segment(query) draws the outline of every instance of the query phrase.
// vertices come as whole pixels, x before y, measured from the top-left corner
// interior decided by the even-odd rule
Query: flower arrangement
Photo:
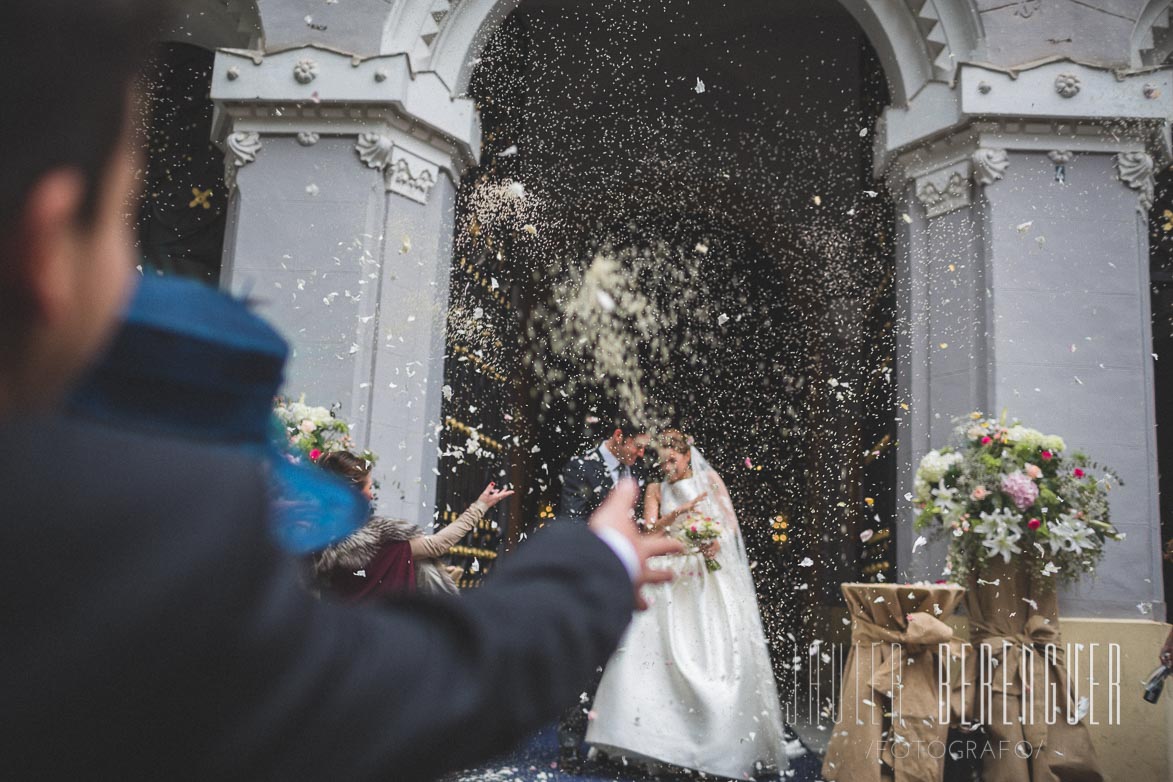
[[[1016,558],[1027,566],[1036,581],[1043,584],[1071,580],[1092,571],[1102,556],[1105,541],[1125,538],[1109,521],[1108,494],[1113,483],[1123,484],[1113,470],[1090,461],[1082,452],[1067,455],[1064,440],[1015,423],[1010,426],[975,412],[954,431],[961,445],[928,452],[921,461],[915,479],[916,529],[930,529],[949,537],[948,572],[953,580],[962,581],[983,571],[986,562],[1000,556],[1005,564]]]
[[[719,538],[723,532],[723,528],[721,524],[709,516],[694,510],[689,512],[681,526],[681,534],[685,542],[693,544],[693,553],[704,553],[703,549],[709,544]],[[705,561],[708,572],[716,572],[722,567],[716,559],[706,556]]]
[[[307,405],[303,394],[295,403],[279,397],[275,400],[274,414],[279,423],[283,426],[291,446],[315,462],[324,454],[345,450],[353,450],[354,445],[350,435],[349,424],[337,416],[334,409]],[[359,455],[373,464],[378,457],[367,449]]]

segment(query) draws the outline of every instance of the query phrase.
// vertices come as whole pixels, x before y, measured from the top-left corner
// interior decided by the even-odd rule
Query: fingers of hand
[[[641,541],[640,552],[641,557],[648,557],[661,556],[669,554],[674,554],[683,553],[685,549],[682,543],[669,537],[660,537],[646,538]]]
[[[645,584],[665,583],[674,579],[674,574],[671,570],[655,569],[651,569],[645,568],[640,580]]]

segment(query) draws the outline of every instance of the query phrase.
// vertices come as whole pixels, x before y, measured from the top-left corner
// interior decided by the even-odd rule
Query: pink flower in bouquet
[[[1051,451],[1047,450],[1043,450],[1041,453],[1041,457],[1044,461],[1048,461],[1052,459],[1053,455]]]
[[[987,445],[992,442],[992,438],[988,435],[982,437],[980,441],[982,445]]]
[[[1031,518],[1028,522],[1027,526],[1031,530],[1037,530],[1041,525],[1040,519],[1036,518]]]
[[[1074,468],[1073,473],[1074,477],[1078,478],[1082,478],[1085,476],[1085,472],[1079,468]]]
[[[1002,491],[1011,498],[1017,508],[1023,511],[1037,500],[1039,492],[1037,485],[1023,472],[1017,471],[1003,477],[1001,484]]]
[[[1043,474],[1041,468],[1031,463],[1027,463],[1024,468],[1024,472],[1032,479],[1036,480],[1042,477]]]
[[[311,460],[315,462],[319,459],[323,452],[319,449],[315,448],[310,451],[309,456]]]
[[[981,501],[988,497],[989,492],[984,485],[979,485],[973,489],[970,496],[974,501]]]

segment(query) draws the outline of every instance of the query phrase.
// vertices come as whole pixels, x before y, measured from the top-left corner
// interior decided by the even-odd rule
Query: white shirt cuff
[[[641,570],[639,558],[635,548],[631,541],[619,531],[611,528],[604,528],[595,531],[598,536],[612,551],[621,562],[626,570],[632,582],[636,582]]]

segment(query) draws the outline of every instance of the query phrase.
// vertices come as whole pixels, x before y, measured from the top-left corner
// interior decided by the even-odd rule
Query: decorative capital
[[[930,219],[967,206],[971,204],[971,187],[969,179],[969,163],[964,161],[916,178],[916,196],[924,207],[926,216]]]
[[[1074,158],[1074,153],[1068,150],[1053,150],[1048,153],[1048,158],[1056,165],[1066,165],[1072,162]]]
[[[393,162],[385,174],[387,179],[387,189],[417,202],[426,203],[431,190],[438,180],[439,169],[434,164],[396,147],[393,152]]]
[[[984,186],[988,186],[1001,179],[1009,165],[1008,153],[1003,149],[979,148],[973,152],[971,159],[974,169],[974,176],[977,182]]]
[[[262,146],[259,133],[255,131],[235,132],[228,135],[226,141],[228,152],[226,159],[225,182],[230,190],[235,187],[237,171],[242,167],[254,161]]]
[[[401,195],[419,203],[426,203],[431,190],[439,179],[439,167],[433,163],[396,146],[390,137],[381,133],[367,132],[360,135],[356,144],[356,150],[361,160],[369,167],[383,172],[386,190]]]
[[[392,140],[385,135],[371,132],[367,132],[359,135],[355,148],[361,160],[370,168],[383,170],[390,164],[392,152],[394,148]]]
[[[317,77],[319,68],[317,63],[313,59],[305,58],[296,62],[293,68],[293,75],[296,81],[300,84],[309,84]]]
[[[1138,192],[1138,210],[1146,214],[1153,204],[1155,185],[1154,176],[1155,166],[1153,158],[1147,153],[1139,151],[1121,152],[1117,157],[1117,164],[1119,179]]]

